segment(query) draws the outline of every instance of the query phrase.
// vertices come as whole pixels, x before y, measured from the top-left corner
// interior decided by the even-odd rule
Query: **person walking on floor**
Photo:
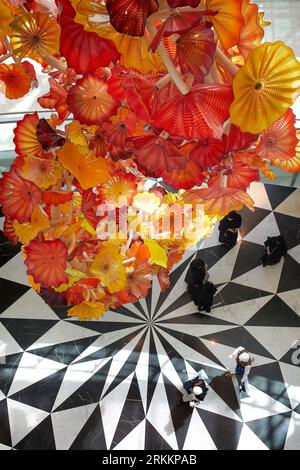
[[[246,386],[248,382],[248,376],[251,369],[251,366],[254,360],[250,355],[246,348],[241,346],[234,350],[234,352],[228,357],[234,358],[236,362],[235,373],[238,383],[240,392],[246,392]],[[228,378],[232,375],[230,372],[226,374]]]
[[[233,247],[236,244],[238,236],[238,230],[241,226],[242,222],[242,218],[236,211],[232,211],[222,219],[219,224],[219,242],[229,247]]]
[[[286,257],[287,253],[287,245],[283,236],[280,235],[275,237],[268,237],[264,244],[266,246],[266,250],[265,254],[261,257],[261,261],[264,267],[268,265],[274,265],[280,262],[282,257]]]
[[[178,403],[178,405],[185,403],[189,403],[189,406],[194,407],[192,406],[199,405],[204,399],[208,392],[208,389],[204,380],[201,379],[197,376],[195,379],[186,381],[183,385],[185,392],[182,397],[182,398]]]

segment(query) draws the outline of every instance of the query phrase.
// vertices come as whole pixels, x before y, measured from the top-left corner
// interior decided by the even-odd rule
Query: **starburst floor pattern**
[[[147,298],[134,305],[127,305],[116,312],[107,312],[100,321],[81,322],[66,318],[64,309],[51,309],[29,288],[18,246],[14,249],[6,240],[0,229],[0,449],[153,449],[157,450],[200,449],[300,449],[300,366],[295,345],[300,335],[300,190],[290,188],[254,183],[250,191],[256,206],[255,212],[243,210],[242,240],[230,251],[217,242],[218,230],[195,251],[190,251],[171,274],[171,288],[163,294],[155,282]],[[218,288],[211,314],[199,314],[188,296],[184,279],[190,261],[198,254],[208,263],[211,278]],[[249,393],[238,398],[235,380],[225,377],[226,370],[235,366],[228,356],[239,344],[247,347],[255,359],[250,375]],[[200,372],[204,373],[209,386],[208,395],[200,407],[176,406],[184,381]],[[287,258],[276,266],[263,268],[259,262],[267,235],[272,236],[281,233],[286,237],[289,249]]]

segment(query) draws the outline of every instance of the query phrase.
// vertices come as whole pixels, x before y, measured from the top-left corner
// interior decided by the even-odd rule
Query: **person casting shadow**
[[[232,211],[222,219],[219,224],[219,242],[229,247],[233,247],[236,244],[238,235],[238,230],[241,226],[242,222],[242,218],[236,211]]]
[[[282,257],[286,257],[287,253],[287,245],[283,236],[281,235],[275,237],[268,237],[264,244],[266,246],[266,250],[265,254],[261,257],[261,261],[264,267],[268,265],[274,265],[280,262]]]

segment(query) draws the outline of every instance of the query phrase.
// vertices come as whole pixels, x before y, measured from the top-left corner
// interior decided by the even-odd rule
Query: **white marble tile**
[[[6,451],[4,450],[8,451],[6,450],[12,450],[12,448],[7,446],[3,444],[0,444],[0,451],[3,451],[1,450]]]
[[[140,325],[133,327],[120,329],[115,331],[109,332],[102,334],[75,359],[74,359],[73,363],[76,363],[81,360],[98,351],[128,335],[135,332],[136,330],[140,329]],[[94,333],[97,334],[97,332]]]
[[[171,323],[164,323],[163,326],[172,330],[186,334],[192,335],[193,336],[200,337],[219,332],[229,330],[235,328],[235,325],[216,325],[194,324],[185,324],[177,323],[179,324]],[[197,313],[201,317],[202,313]]]
[[[266,191],[264,185],[258,182],[252,182],[250,185],[249,189],[247,191],[250,196],[253,200],[254,202],[254,206],[257,207],[269,210],[272,210],[272,208]]]
[[[142,402],[145,413],[147,408],[147,397],[148,383],[147,376],[148,378],[149,356],[149,351],[150,331],[148,330],[143,347],[138,360],[135,371],[138,384],[140,392]]]
[[[294,217],[300,218],[300,189],[297,189],[277,207],[274,211],[283,214]]]
[[[28,286],[30,286],[27,276],[23,256],[19,253],[6,263],[0,268],[0,278],[16,282]]]
[[[7,399],[8,414],[9,418],[11,433],[12,446],[15,446],[19,442],[36,427],[49,415],[49,413],[14,400]]]
[[[32,289],[28,291],[14,303],[8,308],[0,314],[0,318],[9,318],[35,320],[58,320],[59,318],[54,312],[35,291]]]
[[[23,352],[23,350],[10,334],[4,326],[0,323],[0,357],[3,357],[12,354]]]
[[[202,338],[201,342],[202,341],[208,348],[219,360],[223,364],[225,369],[230,370],[233,374],[235,370],[236,363],[234,359],[229,357],[233,353],[234,349],[230,346],[229,346],[215,342],[214,341]],[[250,350],[251,356],[254,360],[253,367],[271,363],[275,360],[257,354],[256,355],[254,351]],[[239,346],[244,346],[242,345],[236,345]]]
[[[176,436],[174,430],[172,419],[170,413],[168,401],[162,375],[161,373],[160,375],[152,398],[147,415],[147,419],[160,434],[173,450],[177,450],[178,446]]]
[[[300,289],[294,289],[296,290],[286,291],[288,292],[279,293],[278,296],[296,313],[300,316]]]
[[[179,371],[176,371],[172,362],[169,358],[158,337],[154,332],[154,338],[157,354],[157,358],[160,365],[160,370],[169,381],[176,387],[181,391],[182,386],[182,382],[180,377],[178,374]]]
[[[271,237],[281,235],[273,212],[272,212],[266,217],[247,234],[244,238],[244,240],[250,242],[258,244],[263,245],[267,238],[267,236]]]
[[[300,369],[299,364],[295,366],[280,362],[280,367],[282,374],[286,387],[287,393],[291,402],[292,408],[296,408],[300,402]]]
[[[253,386],[254,385],[248,384],[248,390],[249,396],[242,398],[240,402],[242,415],[245,422],[248,422],[264,418],[282,413],[286,413],[290,411],[290,409],[281,403],[277,401],[265,393]]]
[[[4,217],[0,217],[0,230],[3,231],[3,227],[4,221],[5,220]]]
[[[201,354],[183,343],[167,333],[160,329],[160,334],[174,347],[179,354],[187,360],[190,360],[204,365],[211,366],[215,368],[221,370],[225,369]],[[200,340],[203,341],[205,340]]]
[[[8,396],[10,396],[25,388],[30,385],[35,383],[45,378],[62,369],[66,368],[66,365],[56,361],[50,360],[46,358],[28,353],[25,352],[22,357],[12,383],[9,391]]]
[[[249,326],[244,327],[279,361],[290,349],[295,341],[299,340],[300,336],[300,327],[269,327]]]
[[[217,450],[217,449],[213,441],[202,420],[197,411],[194,408],[192,415],[190,423],[183,448],[183,450]]]
[[[234,269],[236,261],[241,244],[240,241],[224,256],[214,265],[209,270],[210,277],[209,280],[215,284],[219,284],[229,282],[231,279],[232,273]]]
[[[111,363],[109,371],[106,378],[105,384],[102,391],[102,397],[106,392],[110,385],[117,376],[121,369],[124,365],[135,347],[138,343],[145,332],[144,328],[140,333],[135,336],[130,342],[116,354],[113,357],[112,363]]]
[[[134,374],[133,372],[115,388],[104,398],[100,401],[100,405],[103,427],[105,434],[106,442],[108,449],[111,446],[118,423],[123,409]]]
[[[56,448],[58,450],[68,450],[87,421],[92,413],[95,409],[98,404],[91,404],[56,412],[51,414],[53,428],[54,432]]]
[[[112,358],[110,357],[106,357],[101,359],[92,360],[85,362],[72,364],[68,366],[52,409],[54,410],[57,408],[68,398],[86,382],[97,373],[100,369],[104,367],[107,362]]]
[[[28,351],[39,348],[52,345],[81,339],[86,338],[97,335],[97,332],[62,320],[57,323],[48,331],[27,349]]]
[[[237,449],[238,450],[254,450],[258,451],[263,450],[269,450],[269,449],[256,435],[248,426],[244,423],[240,437],[239,443]]]
[[[261,265],[234,279],[234,283],[254,288],[268,292],[276,293],[277,291],[284,262],[282,258],[279,263],[273,266],[268,266],[264,267]]]
[[[213,308],[210,314],[207,314],[214,318],[218,318],[238,325],[243,325],[263,307],[274,295],[269,295],[264,297],[259,297],[255,299],[248,300],[244,302],[239,302],[232,304],[221,306],[222,307]]]
[[[122,450],[126,451],[131,450],[144,450],[145,446],[145,434],[146,420],[144,420],[130,432],[118,445],[114,447],[113,451]]]
[[[240,417],[234,412],[216,392],[210,387],[204,401],[199,405],[199,408],[228,418],[237,421],[241,421]]]
[[[289,255],[292,257],[300,264],[300,244],[298,245],[297,246],[293,248],[288,251]]]

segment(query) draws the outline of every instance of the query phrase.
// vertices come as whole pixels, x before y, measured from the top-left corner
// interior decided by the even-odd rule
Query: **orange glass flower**
[[[94,73],[90,73],[85,75],[82,79],[78,80],[75,86],[70,89],[67,100],[70,110],[73,114],[75,119],[79,120],[82,124],[86,124],[90,125],[95,124],[99,124],[105,120],[109,119],[117,111],[117,104],[108,91],[108,85],[104,80]]]
[[[27,94],[31,87],[32,81],[30,74],[28,74],[26,70],[22,64],[0,64],[0,82],[3,82],[5,86],[5,94],[6,98],[11,99],[15,99],[20,98]]]
[[[68,282],[68,278],[65,273],[67,256],[68,254],[66,246],[62,240],[40,241],[36,240],[32,240],[28,246],[24,250],[26,254],[25,263],[27,267],[27,274],[32,275],[35,282],[41,284],[45,287],[59,287],[60,285]]]
[[[212,10],[216,10],[218,13],[210,18],[213,24],[215,30],[224,48],[227,49],[238,43],[241,28],[244,23],[244,21],[241,10],[241,6],[242,0],[236,0],[232,1],[224,0],[206,0],[206,5],[208,9]]]
[[[294,52],[281,41],[272,43],[268,42],[260,46],[249,54],[246,63],[237,74],[233,82],[234,100],[230,109],[230,114],[232,122],[239,126],[242,131],[257,133],[261,132],[268,128],[277,120],[281,117],[294,102],[298,95],[300,87],[300,65],[295,56]]]
[[[42,191],[32,182],[24,179],[20,176],[17,170],[12,166],[9,172],[4,172],[0,181],[0,202],[4,215],[7,215],[21,223],[31,221],[31,216],[37,204],[41,201]]]
[[[109,177],[109,169],[106,160],[102,158],[97,158],[92,151],[86,154],[82,154],[75,145],[67,142],[58,152],[58,158],[61,164],[75,176],[83,189],[89,189],[107,181]]]
[[[34,155],[39,156],[43,153],[42,147],[37,138],[36,131],[37,126],[39,122],[39,117],[36,112],[32,114],[26,114],[22,120],[17,122],[16,128],[14,130],[14,142],[16,149],[16,153],[22,156]]]
[[[32,157],[29,156],[24,158],[24,164],[19,172],[22,177],[34,183],[39,187],[43,189],[47,189],[51,186],[56,184],[59,179],[62,178],[63,167],[60,163],[54,160]]]
[[[60,29],[56,21],[49,16],[39,13],[27,13],[14,20],[11,24],[11,44],[14,54],[20,57],[25,57],[38,58],[56,53],[59,49],[59,41]]]
[[[256,149],[257,153],[263,158],[266,158],[270,160],[288,160],[295,156],[295,151],[298,140],[296,136],[295,116],[290,108],[287,112],[268,129],[262,133],[260,142]]]
[[[126,200],[128,204],[132,202],[133,198],[136,193],[137,187],[136,179],[133,174],[127,173],[123,173],[119,171],[113,174],[104,184],[99,187],[99,197],[103,200],[108,204],[111,204],[117,207],[124,204],[124,200]]]
[[[151,266],[147,261],[143,261],[143,262],[135,266],[133,271],[127,274],[128,287],[131,293],[137,298],[146,297],[147,294],[151,286],[152,274],[152,270]]]

